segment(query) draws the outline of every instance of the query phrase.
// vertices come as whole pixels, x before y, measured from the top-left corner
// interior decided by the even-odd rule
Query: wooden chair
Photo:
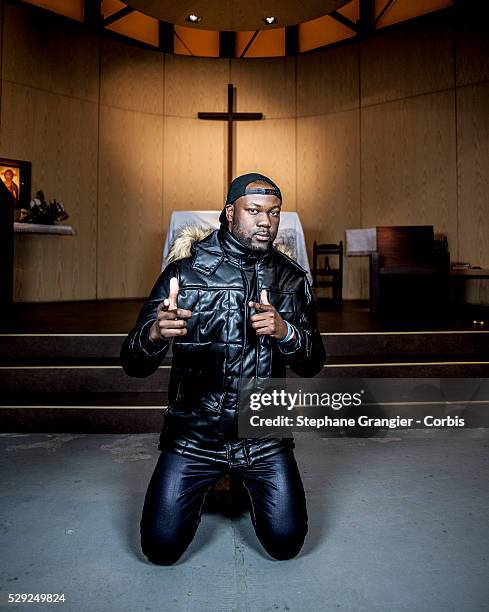
[[[341,304],[342,300],[343,261],[343,240],[336,244],[319,244],[314,240],[313,249],[313,265],[311,272],[313,283],[313,288],[331,287],[333,294],[332,301],[336,304]],[[331,256],[338,258],[338,267],[331,267],[330,260]]]

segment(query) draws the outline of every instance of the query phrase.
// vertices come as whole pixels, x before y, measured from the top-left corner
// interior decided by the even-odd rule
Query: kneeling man
[[[326,357],[316,320],[316,313],[310,286],[304,269],[273,245],[279,226],[282,198],[280,190],[272,180],[260,174],[252,173],[237,177],[231,184],[220,219],[221,227],[194,241],[184,236],[175,242],[168,265],[158,279],[135,324],[121,347],[121,364],[129,376],[144,377],[155,373],[172,342],[173,359],[169,383],[168,404],[158,447],[161,452],[147,490],[140,524],[142,551],[152,563],[167,565],[175,563],[191,542],[200,521],[205,495],[224,474],[232,474],[242,482],[250,497],[252,522],[258,538],[268,553],[276,559],[290,559],[299,553],[307,532],[307,512],[303,485],[294,455],[292,438],[238,438],[237,426],[239,383],[242,378],[285,378],[286,365],[301,377],[313,377],[323,368]]]

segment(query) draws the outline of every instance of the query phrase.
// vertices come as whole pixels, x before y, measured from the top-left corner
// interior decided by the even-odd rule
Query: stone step
[[[373,355],[379,356],[403,355],[407,356],[456,355],[489,356],[489,330],[448,330],[444,331],[399,332],[325,332],[321,334],[329,357]],[[0,363],[34,363],[46,360],[63,364],[75,359],[80,360],[118,360],[125,334],[13,334],[0,334]],[[171,347],[166,359],[171,362]]]
[[[4,397],[8,394],[19,394],[62,393],[66,394],[95,393],[166,393],[171,365],[161,365],[154,374],[145,378],[128,377],[120,365],[105,365],[93,364],[73,366],[62,365],[22,366],[16,365],[0,366],[0,388]],[[458,360],[421,361],[415,359],[396,362],[364,360],[362,361],[350,360],[326,364],[318,376],[343,378],[424,377],[489,377],[489,361],[464,359]],[[289,370],[288,375],[294,376],[293,372]]]
[[[18,433],[58,433],[62,432],[81,433],[136,433],[157,432],[161,431],[164,419],[162,406],[142,406],[137,404],[133,406],[127,405],[99,406],[81,405],[66,406],[48,405],[0,406],[1,426],[1,432]]]

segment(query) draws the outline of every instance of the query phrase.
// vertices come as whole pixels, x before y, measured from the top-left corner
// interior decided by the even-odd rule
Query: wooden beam
[[[97,29],[102,26],[103,18],[101,4],[102,6],[102,0],[84,0],[84,22],[88,27]]]
[[[258,30],[254,32],[254,33],[248,42],[241,54],[240,57],[241,58],[245,57],[246,54],[256,38],[259,32]]]
[[[194,55],[189,47],[178,33],[179,32],[175,30],[174,32],[174,36],[178,39],[189,53],[192,57]]]
[[[287,56],[298,55],[298,39],[299,25],[294,25],[285,27],[285,55]]]
[[[375,15],[375,0],[360,0],[360,16],[358,32],[363,37],[371,35],[374,31]]]
[[[380,12],[378,16],[375,18],[374,25],[376,25],[381,19],[388,10],[391,7],[395,0],[388,0],[383,8]]]
[[[431,12],[422,14],[402,21],[387,25],[380,30],[375,30],[370,24],[371,30],[366,32],[361,28],[357,35],[341,40],[330,43],[302,52],[303,55],[309,55],[357,43],[358,41],[365,40],[374,36],[382,35],[382,33],[387,31],[394,32],[400,32],[406,28],[406,24],[438,24],[441,18],[445,19],[454,20],[461,19],[457,14],[457,5],[450,5],[448,7]],[[466,8],[470,12],[470,6]],[[466,0],[460,0],[462,3]]]
[[[236,36],[235,32],[231,31],[219,31],[219,57],[224,58],[235,58],[235,46]]]
[[[162,21],[159,21],[159,49],[163,52],[173,54],[174,52],[174,42],[175,32],[174,25],[170,23]]]
[[[122,9],[121,9],[103,20],[103,26],[105,27],[114,23],[124,17],[134,12],[134,9],[130,7],[126,7]]]
[[[333,11],[327,15],[331,17],[343,25],[344,25],[356,33],[357,31],[358,33],[358,25],[340,13],[336,11]]]
[[[255,112],[234,112],[230,113],[222,112],[198,112],[198,118],[205,120],[225,121],[230,120],[230,121],[243,120],[249,121],[254,120],[259,120],[263,118],[263,114]]]

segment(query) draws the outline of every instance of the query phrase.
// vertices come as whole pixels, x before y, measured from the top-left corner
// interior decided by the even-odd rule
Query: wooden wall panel
[[[458,168],[459,222],[460,259],[489,269],[489,82],[457,89]]]
[[[478,2],[458,3],[459,18],[457,22],[456,51],[457,85],[461,85],[489,80],[489,47],[488,24],[488,11],[487,2]]]
[[[481,17],[458,19],[456,47],[445,18],[408,24],[400,30],[382,32],[370,40],[295,58],[248,60],[208,59],[164,55],[105,39],[100,59],[100,40],[83,27],[40,16],[22,7],[4,4],[3,69],[0,145],[2,155],[32,160],[33,190],[44,188],[47,197],[63,199],[77,236],[16,236],[15,265],[16,301],[34,301],[147,296],[159,272],[163,242],[172,209],[221,209],[226,191],[226,132],[224,123],[197,120],[197,111],[224,111],[227,105],[226,84],[232,81],[237,88],[237,110],[264,112],[265,120],[235,126],[235,175],[255,169],[271,176],[284,191],[284,210],[297,210],[301,216],[310,252],[313,239],[338,241],[347,227],[427,222],[448,235],[452,257],[489,267],[488,186],[489,46]],[[367,297],[366,262],[359,258],[345,261],[345,298]],[[455,106],[454,73],[459,87]],[[458,209],[456,152],[458,138]],[[99,101],[99,58],[102,72]]]
[[[163,200],[165,233],[173,210],[221,210],[225,196],[225,146],[226,138],[225,123],[175,117],[165,117],[165,136],[163,160],[164,166],[164,191]]]
[[[95,297],[96,261],[97,149],[98,106],[94,103],[50,93],[4,81],[2,96],[2,127],[0,145],[3,156],[32,161],[32,194],[41,188],[48,200],[55,198],[62,201],[70,217],[68,221],[76,230],[75,237],[24,235],[15,237],[15,301],[57,301],[79,299],[91,299]]]
[[[283,210],[296,211],[296,124],[295,119],[277,119],[248,122],[239,122],[236,126],[236,161],[235,176],[250,172],[258,172],[268,176],[277,183],[282,192],[283,202]]]
[[[2,101],[3,75],[4,40],[3,31],[4,17],[5,7],[4,3],[0,1],[0,130],[1,130],[2,118]],[[0,132],[0,138],[1,136],[1,131]]]
[[[0,1],[0,79],[3,79],[3,58],[3,31],[4,13],[5,7],[4,3]],[[0,105],[1,103],[1,82],[0,84]]]
[[[110,39],[104,37],[101,47],[101,69],[100,104],[126,109],[163,115],[163,63],[164,57],[161,52],[148,50]]]
[[[227,111],[227,84],[229,80],[229,59],[207,59],[192,57],[165,55],[165,95],[164,114],[168,116],[196,118],[198,112]]]
[[[451,27],[447,20],[435,23],[420,23],[407,25],[399,30],[385,32],[381,35],[364,41],[361,46],[361,105],[369,105],[419,94],[442,90],[454,86],[453,45]]]
[[[236,88],[235,96],[236,100],[235,110],[246,112],[262,112],[266,118],[296,117],[296,91],[295,58],[290,58],[279,58],[242,60],[236,59],[231,61],[231,81]]]
[[[99,39],[80,24],[69,24],[54,19],[50,16],[32,12],[27,8],[21,8],[6,4],[5,8],[4,21],[4,47],[3,76],[5,80],[71,96],[94,101],[98,101],[99,71]]]
[[[433,225],[436,232],[447,233],[452,258],[456,257],[457,249],[456,153],[455,148],[455,110],[453,90],[406,99],[362,109],[361,128],[362,225],[369,228],[378,225],[413,225],[426,224]]]
[[[297,134],[298,161],[297,168],[297,209],[304,228],[310,261],[312,266],[312,247],[314,241],[336,243],[344,239],[344,229],[360,227],[361,223],[360,210],[360,151],[359,114],[358,110],[298,119]],[[344,258],[344,298],[361,298],[363,285],[362,270],[367,268],[367,263],[360,258]]]
[[[102,106],[100,124],[98,238],[97,260],[98,280],[97,298],[143,297],[148,295],[160,271],[163,242],[162,219],[162,168],[163,120],[161,116],[140,113]]]
[[[357,108],[359,103],[358,44],[352,44],[346,46],[318,53],[297,57],[297,116],[315,115]]]

